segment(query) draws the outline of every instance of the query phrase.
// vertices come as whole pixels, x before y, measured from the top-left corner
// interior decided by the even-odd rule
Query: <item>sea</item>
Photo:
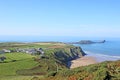
[[[105,43],[101,43],[89,44],[73,44],[76,46],[80,46],[87,55],[88,56],[92,56],[96,58],[97,60],[97,61],[101,62],[106,61],[111,61],[120,60],[120,40],[106,40],[106,42]]]
[[[77,42],[81,40],[86,40],[97,41],[106,40],[106,42],[104,43],[87,44],[74,44],[72,45],[79,46],[80,46],[87,55],[85,56],[92,56],[96,58],[96,60],[100,61],[98,62],[107,61],[111,61],[120,60],[120,38],[110,37],[82,37],[66,36],[58,36],[60,37],[56,36],[0,36],[0,42],[62,42],[66,43],[73,42]]]

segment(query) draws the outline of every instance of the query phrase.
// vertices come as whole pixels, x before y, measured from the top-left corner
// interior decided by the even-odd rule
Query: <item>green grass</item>
[[[17,43],[17,42],[6,42],[6,43],[0,43],[0,50],[1,50],[5,48],[5,49],[11,49],[12,50],[12,49],[14,50],[15,48],[47,48],[52,46],[56,46],[57,44],[58,46],[68,47],[68,45],[64,44],[64,43],[60,43],[59,42],[57,43],[57,42],[48,42],[48,43],[47,42],[37,42],[37,43]],[[69,46],[70,46],[70,45]]]
[[[0,75],[17,75],[16,72],[18,70],[24,69],[28,69],[38,65],[37,62],[36,63],[33,59],[34,56],[28,54],[22,53],[7,53],[9,54],[5,54],[5,55],[7,59],[4,61],[7,63],[0,63]],[[13,62],[12,61],[12,60],[17,60]]]
[[[13,60],[19,61],[22,60],[35,57],[35,56],[30,55],[25,53],[8,53],[3,55],[7,58],[5,61],[6,62]],[[1,56],[2,56],[2,55],[1,54]]]
[[[0,63],[0,79],[5,80],[28,80],[32,78],[34,78],[34,74],[45,74],[44,76],[51,75],[52,73],[56,71],[56,65],[58,66],[58,70],[60,70],[66,68],[65,65],[61,64],[55,64],[55,63],[57,59],[55,59],[54,54],[54,53],[58,51],[58,49],[53,49],[56,48],[66,48],[70,47],[68,48],[72,47],[65,44],[57,43],[2,43],[0,46],[1,51],[3,49],[14,49],[12,50],[19,48],[23,49],[26,48],[43,48],[45,52],[45,55],[50,59],[41,59],[37,61],[34,60],[34,57],[39,57],[38,55],[34,56],[24,53],[11,53],[1,54],[0,56],[5,56],[7,59]],[[40,77],[44,75],[39,75],[39,77]]]
[[[40,79],[45,78],[42,76],[0,76],[0,80],[33,80],[31,79],[36,80],[35,77],[36,79],[36,77]]]
[[[69,70],[68,68],[68,70],[66,69],[61,71],[56,75],[54,77],[50,77],[43,79],[40,80],[120,80],[120,61],[116,61],[112,62],[113,61],[109,62],[107,60],[106,62],[98,63],[99,64],[94,64],[82,67],[80,67],[73,69]]]

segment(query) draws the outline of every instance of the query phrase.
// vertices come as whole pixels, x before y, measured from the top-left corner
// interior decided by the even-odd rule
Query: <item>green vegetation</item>
[[[57,43],[54,42],[50,43],[1,43],[0,48],[1,50],[4,49],[10,50],[14,52],[6,53],[4,53],[0,54],[1,58],[3,55],[6,59],[4,61],[0,62],[0,78],[4,80],[9,80],[11,77],[11,80],[18,80],[25,79],[25,80],[29,78],[30,79],[41,78],[41,77],[44,78],[52,76],[55,76],[59,71],[68,69],[66,63],[70,60],[78,56],[79,55],[80,57],[83,53],[79,47],[75,47],[71,45],[67,45],[63,43]],[[16,48],[17,50],[18,48],[24,50],[27,48],[28,49],[35,48],[35,49],[39,48],[43,48],[45,54],[42,56],[39,55],[41,54],[37,54],[33,55],[21,52],[16,52]]]
[[[120,61],[110,62],[106,61],[106,62],[96,64],[82,67],[77,68],[70,70],[66,69],[66,70],[61,71],[54,76],[52,76],[41,80],[120,80]]]
[[[23,53],[19,53],[15,52],[17,53],[7,53],[3,55],[6,57],[6,60],[3,62],[6,63],[13,61],[13,62],[16,61],[26,60],[32,58],[37,57],[35,56]],[[2,56],[1,54],[0,56]]]
[[[3,62],[5,63],[0,63],[0,75],[16,75],[16,71],[21,69],[25,69],[34,67],[34,66],[38,65],[37,62],[36,63],[33,59],[34,56],[28,54],[22,53],[7,53],[5,54],[6,58],[7,59]]]
[[[69,69],[67,66],[67,62],[77,57],[80,57],[85,55],[81,48],[70,45],[69,45],[62,43],[50,42],[52,43],[0,43],[0,49],[16,50],[18,48],[23,49],[23,50],[27,48],[29,49],[33,48],[37,49],[38,48],[42,48],[44,51],[44,55],[41,56],[41,54],[30,54],[22,52],[15,52],[15,51],[8,53],[4,53],[0,54],[0,57],[4,56],[6,58],[4,61],[0,61],[0,80],[120,80],[120,61],[110,62],[105,62],[91,65],[77,68],[73,69]]]

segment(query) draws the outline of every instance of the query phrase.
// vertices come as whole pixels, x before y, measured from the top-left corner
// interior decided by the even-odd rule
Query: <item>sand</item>
[[[82,66],[91,65],[89,64],[94,64],[98,63],[96,59],[94,58],[96,57],[87,56],[83,56],[85,57],[78,58],[74,60],[71,61],[71,64],[70,69],[75,68]]]

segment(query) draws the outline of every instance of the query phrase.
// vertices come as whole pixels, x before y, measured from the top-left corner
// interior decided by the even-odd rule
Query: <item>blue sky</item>
[[[1,36],[6,35],[14,35],[27,36],[25,35],[32,36],[69,36],[88,37],[119,37],[120,33],[120,0],[0,0],[0,34]]]

